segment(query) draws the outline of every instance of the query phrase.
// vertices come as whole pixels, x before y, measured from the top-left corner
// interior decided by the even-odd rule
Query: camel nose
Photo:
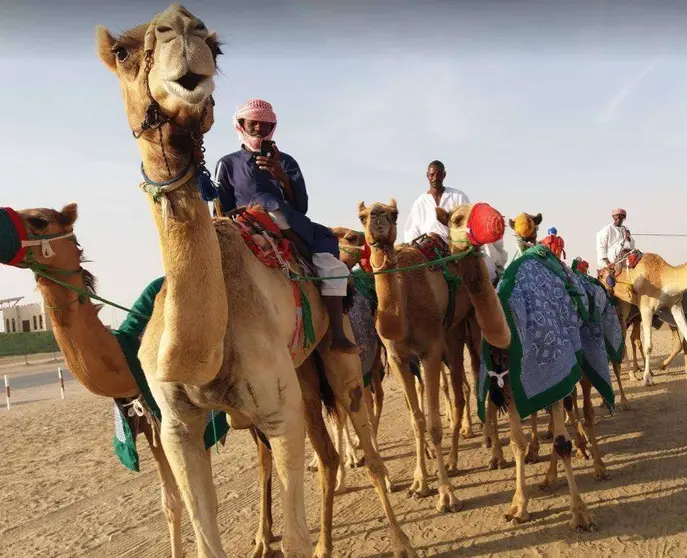
[[[503,238],[505,231],[505,222],[502,214],[487,203],[480,202],[474,205],[469,216],[468,226],[470,231],[470,241],[475,246],[479,246],[495,242]]]

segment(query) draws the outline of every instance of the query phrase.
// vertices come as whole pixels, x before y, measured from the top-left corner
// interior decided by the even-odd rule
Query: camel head
[[[366,246],[365,237],[365,233],[347,228],[343,227],[333,227],[332,231],[338,239],[340,254],[340,259],[351,269],[360,262],[364,254]]]
[[[481,203],[459,205],[449,213],[441,207],[436,208],[437,220],[449,229],[449,246],[452,253],[463,253],[470,249],[478,249],[485,244],[490,244],[502,239],[505,229],[504,219],[499,211],[487,204]]]
[[[0,253],[12,255],[11,259],[3,257],[2,262],[19,267],[28,267],[35,262],[44,268],[75,271],[81,268],[81,252],[73,232],[73,225],[77,218],[77,205],[73,203],[67,205],[59,211],[46,208],[35,208],[16,211],[10,208],[0,208],[0,220],[3,230]],[[6,226],[11,222],[11,230]]]
[[[509,225],[515,232],[518,237],[525,242],[536,243],[538,228],[542,221],[542,214],[540,213],[533,215],[525,213],[521,213],[514,219],[509,219]]]
[[[207,132],[214,121],[211,96],[214,90],[214,76],[217,70],[216,59],[221,53],[216,35],[209,32],[204,23],[179,4],[174,4],[149,21],[114,38],[105,27],[98,26],[96,30],[97,51],[102,62],[118,77],[122,90],[128,122],[135,134],[142,133],[157,142],[160,119],[171,121],[169,126],[163,126],[164,132],[173,139],[180,134],[180,128],[203,133]],[[162,114],[156,113],[157,104]]]
[[[361,201],[359,205],[359,218],[364,227],[365,233],[365,239],[370,246],[379,246],[385,248],[392,248],[397,238],[397,226],[398,212],[396,200],[392,199],[388,205],[378,202],[373,203],[369,208]]]

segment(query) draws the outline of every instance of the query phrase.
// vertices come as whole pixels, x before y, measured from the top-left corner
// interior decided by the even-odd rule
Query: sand
[[[533,497],[529,508],[534,520],[520,527],[504,522],[503,515],[514,493],[514,469],[487,471],[488,454],[478,438],[462,441],[459,457],[463,474],[452,480],[465,509],[455,514],[441,515],[435,511],[435,496],[421,500],[407,499],[402,489],[390,496],[401,523],[421,556],[679,556],[687,556],[687,460],[687,445],[682,437],[687,419],[683,362],[679,356],[668,370],[660,372],[656,363],[656,385],[646,388],[628,378],[625,364],[625,386],[632,408],[611,417],[595,403],[601,449],[612,480],[597,483],[592,477],[591,461],[574,460],[579,488],[599,525],[599,532],[579,534],[569,530],[568,492],[562,471],[556,491],[546,494],[535,489],[546,471],[550,445],[542,442],[541,461],[526,468]],[[17,403],[10,411],[0,410],[2,497],[0,501],[0,557],[169,557],[168,532],[159,504],[159,486],[155,468],[144,440],[140,440],[141,473],[130,472],[121,466],[112,452],[113,412],[111,400],[95,397],[70,381],[65,401],[60,400],[58,384],[12,392]],[[247,431],[233,431],[219,456],[213,453],[213,471],[219,499],[219,522],[228,556],[249,556],[259,514],[254,445]],[[335,555],[345,557],[389,556],[389,537],[378,500],[370,485],[364,468],[348,474],[348,493],[335,498],[334,533]],[[388,378],[380,432],[381,449],[393,480],[402,488],[409,486],[414,466],[412,435],[402,394],[393,380]],[[306,472],[305,495],[313,543],[318,533],[319,493],[316,476]],[[665,330],[657,333],[655,363],[668,353],[670,338]],[[193,534],[184,511],[183,528],[186,557],[195,556]],[[281,533],[281,502],[278,484],[275,488],[275,533]],[[501,438],[507,442],[505,424],[501,426]],[[20,367],[13,375],[32,373]],[[507,459],[512,459],[509,446],[505,448]]]

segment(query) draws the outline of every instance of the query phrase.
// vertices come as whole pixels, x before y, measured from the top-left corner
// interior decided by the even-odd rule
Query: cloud
[[[624,85],[608,103],[606,107],[597,120],[600,125],[605,125],[611,122],[614,117],[617,110],[624,100],[635,90],[640,86],[649,74],[653,71],[660,61],[660,59],[656,59],[643,67],[639,73],[634,76],[631,80]]]

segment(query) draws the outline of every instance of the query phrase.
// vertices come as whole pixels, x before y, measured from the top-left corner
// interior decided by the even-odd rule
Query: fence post
[[[61,397],[63,401],[65,399],[65,395],[64,380],[62,371],[60,367],[57,368],[58,375],[60,382]]]
[[[7,375],[4,375],[5,392],[7,409],[10,410],[11,406],[10,399],[10,387]]]

